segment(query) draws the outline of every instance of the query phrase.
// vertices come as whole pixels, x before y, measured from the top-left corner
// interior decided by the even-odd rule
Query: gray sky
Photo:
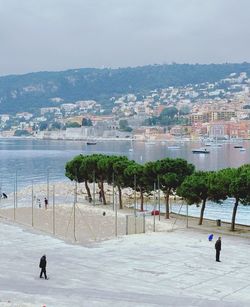
[[[62,70],[71,68],[92,67],[120,67],[177,62],[182,63],[206,63],[237,62],[250,61],[250,0],[244,0],[0,0],[0,75],[46,70]]]

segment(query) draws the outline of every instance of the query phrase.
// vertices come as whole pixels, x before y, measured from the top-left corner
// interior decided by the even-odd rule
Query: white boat
[[[166,148],[175,150],[180,149],[180,146],[176,145],[171,145],[173,146],[169,146]]]
[[[156,143],[152,141],[149,141],[145,142],[145,145],[155,145]]]
[[[129,152],[133,152],[133,148],[129,148]]]
[[[246,149],[244,148],[240,148],[241,153],[242,152],[246,151]]]

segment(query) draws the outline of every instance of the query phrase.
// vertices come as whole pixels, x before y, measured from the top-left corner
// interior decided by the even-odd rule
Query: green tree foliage
[[[128,126],[128,121],[123,119],[119,121],[119,130],[129,132],[133,131],[132,130],[132,128]]]
[[[194,204],[198,204],[202,203],[200,214],[199,225],[202,225],[203,219],[206,203],[207,200],[214,200],[213,194],[211,189],[212,181],[212,177],[214,176],[214,172],[196,171],[198,172],[194,172],[191,176],[186,177],[186,178],[181,185],[177,190],[177,194],[185,199],[186,201],[189,205]]]
[[[167,158],[160,160],[148,162],[144,165],[139,164],[123,156],[110,156],[99,154],[95,154],[87,156],[79,155],[66,163],[65,168],[65,175],[70,179],[80,183],[84,181],[90,202],[92,197],[87,183],[97,182],[101,192],[101,196],[104,204],[106,204],[104,187],[104,183],[113,184],[118,188],[120,208],[123,209],[122,198],[122,189],[128,187],[140,192],[141,206],[141,210],[143,210],[143,201],[145,193],[149,193],[154,189],[154,185],[159,185],[160,190],[164,192],[166,203],[166,218],[169,218],[169,197],[173,192],[177,191],[178,195],[184,197],[189,204],[197,204],[202,203],[199,225],[202,223],[206,202],[208,200],[220,202],[229,197],[234,198],[235,202],[232,214],[231,230],[235,230],[235,222],[237,210],[239,204],[250,205],[250,164],[243,165],[237,169],[231,168],[224,169],[216,172],[210,172],[198,171],[194,173],[194,166],[183,159],[175,159]]]
[[[14,136],[19,136],[17,137],[26,136],[30,136],[31,134],[26,130],[16,130],[14,134]]]
[[[66,127],[69,128],[78,128],[82,126],[78,123],[76,122],[68,122],[67,124],[66,122]]]
[[[166,126],[173,125],[182,124],[186,124],[188,123],[188,119],[182,116],[179,116],[180,114],[177,108],[173,107],[168,107],[164,109],[158,117],[156,116],[154,116],[145,120],[145,125],[153,126],[156,125]]]
[[[122,194],[122,188],[128,187],[129,185],[130,180],[130,176],[126,174],[126,170],[131,163],[134,161],[130,161],[127,157],[123,156],[111,156],[110,163],[112,166],[112,178],[113,179],[109,178],[109,182],[113,182],[114,179],[114,185],[117,186],[119,195],[119,205],[120,209],[123,209]]]
[[[163,191],[165,195],[166,205],[166,218],[169,219],[169,196],[180,186],[187,176],[191,175],[194,171],[195,167],[191,164],[187,163],[187,161],[182,159],[177,158],[177,159],[166,158],[161,160],[156,161],[156,172],[159,176],[160,186],[161,190]]]
[[[231,229],[233,232],[235,229],[235,223],[237,210],[239,203],[243,204],[244,205],[250,205],[250,164],[249,164],[238,168],[239,169],[231,169],[231,170],[228,174],[230,177],[231,181],[229,185],[229,189],[228,194],[229,197],[233,197],[235,200],[234,206],[232,214]]]
[[[169,86],[181,86],[206,82],[214,82],[226,77],[231,73],[239,73],[243,71],[250,74],[250,63],[242,63],[240,64],[193,64],[151,65],[131,68],[105,69],[95,69],[89,68],[56,72],[41,72],[22,75],[16,75],[0,77],[0,87],[1,113],[13,113],[25,111],[34,111],[42,107],[55,106],[56,103],[51,101],[51,97],[60,97],[66,101],[74,101],[88,99],[94,99],[102,104],[106,108],[114,103],[109,98],[126,93],[143,93],[158,88],[165,88]],[[38,90],[31,91],[24,91],[24,88],[31,85]],[[73,78],[77,81],[73,84],[69,81]],[[13,91],[17,94],[12,95]]]
[[[83,118],[82,121],[82,126],[93,126],[93,124],[91,120],[92,119],[87,118]]]
[[[133,161],[133,162],[129,164],[125,171],[125,174],[130,178],[129,185],[130,187],[134,189],[140,193],[141,211],[144,211],[144,193],[148,191],[148,188],[146,175],[144,171],[144,166]]]
[[[48,129],[48,123],[46,122],[41,122],[39,125],[39,129],[40,131],[44,131],[44,130]]]
[[[62,128],[62,124],[58,122],[54,121],[53,123],[52,121],[51,128],[53,130],[60,130]]]

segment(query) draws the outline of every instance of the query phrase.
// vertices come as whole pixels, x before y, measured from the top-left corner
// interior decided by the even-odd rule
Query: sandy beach
[[[144,213],[137,210],[137,215],[135,219],[134,214],[134,209],[131,208],[133,200],[133,193],[127,189],[123,191],[124,197],[124,208],[115,210],[113,206],[112,191],[111,187],[106,186],[107,205],[103,205],[98,198],[98,190],[96,193],[96,201],[91,203],[87,202],[87,195],[85,190],[82,185],[78,185],[75,207],[74,202],[75,185],[70,182],[68,183],[57,183],[50,187],[50,196],[48,210],[44,209],[44,198],[47,194],[47,184],[34,185],[33,187],[29,186],[19,191],[17,198],[17,207],[14,208],[14,194],[10,194],[7,200],[1,200],[0,215],[3,219],[40,230],[70,242],[77,242],[83,244],[93,242],[97,242],[128,234],[156,231],[164,231],[171,230],[172,224],[163,222],[163,216],[160,222],[158,216],[153,217],[149,212],[145,212],[145,227],[144,224]],[[32,206],[32,194],[33,196],[33,209]],[[93,189],[91,184],[89,188]],[[41,208],[38,207],[40,202]]]
[[[123,209],[117,208],[117,214],[113,205],[112,186],[105,185],[107,201],[107,205],[103,205],[98,198],[98,189],[96,189],[95,202],[89,203],[87,200],[87,196],[85,188],[83,184],[79,184],[76,191],[75,183],[69,182],[58,182],[50,185],[49,190],[49,205],[46,211],[44,207],[44,198],[47,194],[48,185],[44,184],[29,186],[17,192],[17,206],[14,210],[14,194],[10,194],[7,200],[1,200],[0,207],[0,214],[1,218],[10,221],[45,232],[69,242],[76,242],[82,244],[101,241],[128,234],[159,232],[170,231],[189,228],[204,231],[208,233],[229,234],[235,236],[250,237],[250,227],[241,225],[237,225],[235,233],[230,231],[230,223],[223,222],[218,227],[215,220],[204,219],[203,225],[198,226],[198,218],[184,216],[173,213],[167,221],[162,213],[161,216],[152,216],[150,211],[140,212],[138,203],[137,205],[136,218],[134,216],[133,200],[134,195],[133,191],[129,189],[123,190]],[[145,209],[147,203],[150,199],[145,199]],[[161,195],[161,202],[164,202],[163,195]],[[93,186],[89,185],[92,192]],[[33,197],[33,209],[32,206],[32,195]],[[151,196],[151,201],[153,200],[153,196]],[[40,202],[41,208],[38,207]]]

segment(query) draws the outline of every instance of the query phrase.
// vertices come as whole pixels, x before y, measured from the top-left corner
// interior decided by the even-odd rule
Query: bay
[[[86,154],[101,153],[111,155],[125,155],[130,159],[142,163],[168,157],[173,158],[180,157],[195,165],[196,169],[205,170],[216,170],[228,167],[238,167],[243,164],[250,163],[250,141],[235,142],[229,143],[221,143],[221,147],[213,146],[206,148],[211,152],[208,154],[193,154],[192,150],[205,146],[200,141],[194,142],[175,141],[171,142],[155,142],[123,141],[119,140],[107,141],[97,141],[97,145],[88,145],[82,141],[65,141],[22,139],[0,139],[0,170],[1,174],[0,183],[1,191],[7,193],[12,193],[14,183],[17,177],[18,188],[33,184],[46,182],[48,177],[51,182],[68,180],[65,176],[65,163],[78,154]],[[205,217],[210,217],[215,218],[213,212],[217,212],[215,217],[218,217],[218,213],[222,208],[215,204],[210,204],[205,211]],[[244,207],[244,220],[244,224],[250,224],[250,207]],[[238,144],[246,149],[245,151],[233,147]],[[231,213],[231,202],[228,202],[227,210]],[[237,221],[240,222],[240,208],[237,217]],[[224,220],[230,219],[230,214],[229,217],[225,217]],[[190,209],[191,213],[197,209]],[[192,213],[196,216],[196,211]]]

